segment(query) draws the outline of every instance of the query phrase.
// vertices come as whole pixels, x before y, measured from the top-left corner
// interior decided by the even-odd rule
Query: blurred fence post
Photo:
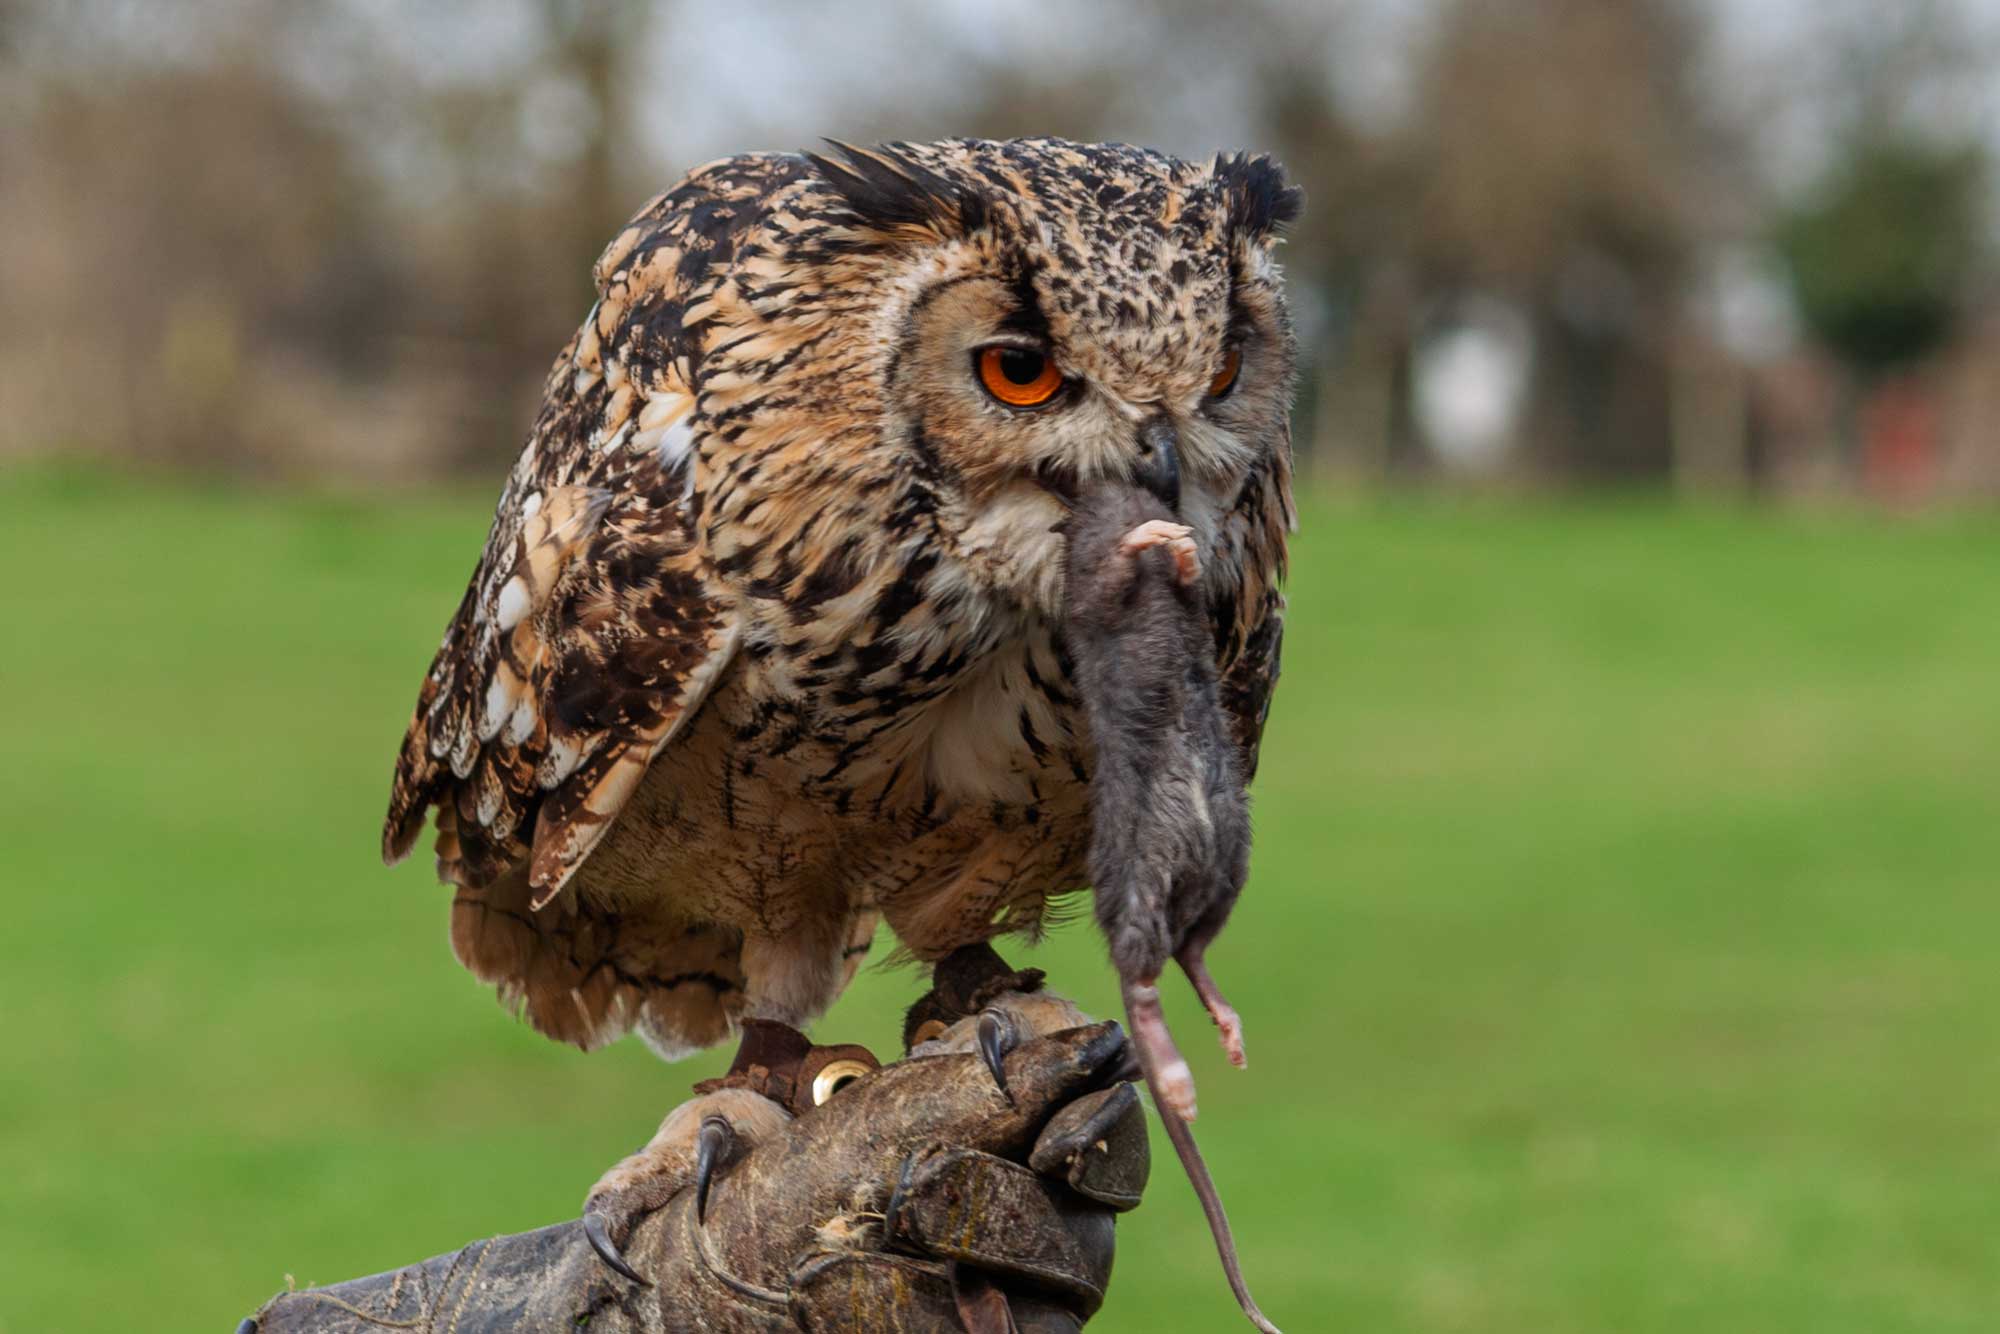
[[[1749,377],[1744,368],[1704,340],[1684,332],[1673,340],[1670,355],[1669,433],[1674,487],[1685,495],[1736,495],[1748,489]]]

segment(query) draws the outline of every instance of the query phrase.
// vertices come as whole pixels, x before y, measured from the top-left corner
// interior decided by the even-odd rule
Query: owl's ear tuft
[[[978,190],[948,179],[920,165],[906,155],[906,145],[894,143],[865,148],[827,140],[842,155],[839,161],[810,152],[804,155],[825,182],[833,188],[861,224],[868,230],[891,234],[915,229],[943,237],[964,235],[986,226],[991,217],[987,200]]]
[[[1304,193],[1302,188],[1287,184],[1282,167],[1267,155],[1219,154],[1211,172],[1224,190],[1228,202],[1232,229],[1258,236],[1274,233],[1297,219],[1304,207]]]

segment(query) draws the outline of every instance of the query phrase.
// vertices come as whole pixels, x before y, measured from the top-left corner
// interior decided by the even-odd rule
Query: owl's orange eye
[[[1232,348],[1226,354],[1223,366],[1211,382],[1208,392],[1210,399],[1221,399],[1228,395],[1235,385],[1241,365],[1241,355],[1240,350]]]
[[[1010,346],[992,346],[980,350],[976,355],[977,373],[984,388],[1001,403],[1016,408],[1033,408],[1043,406],[1052,400],[1063,385],[1063,376],[1049,356],[1036,350]]]

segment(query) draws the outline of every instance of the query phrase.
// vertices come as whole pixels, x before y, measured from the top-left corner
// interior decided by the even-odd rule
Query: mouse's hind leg
[[[1247,1065],[1240,1019],[1235,1009],[1227,1002],[1205,964],[1204,948],[1190,945],[1179,953],[1177,960],[1218,1028],[1221,1043],[1231,1063],[1240,1068]]]
[[[1171,1113],[1184,1122],[1191,1122],[1196,1116],[1195,1088],[1190,1068],[1176,1046],[1164,1017],[1157,986],[1146,981],[1127,981],[1122,988],[1131,1040],[1156,1098],[1165,1104],[1161,1109],[1163,1114]]]

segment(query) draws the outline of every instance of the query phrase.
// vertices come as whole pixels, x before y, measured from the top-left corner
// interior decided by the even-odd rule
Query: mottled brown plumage
[[[1290,330],[1271,248],[1297,199],[1263,158],[1192,165],[1138,149],[1035,140],[846,149],[843,159],[750,155],[702,167],[643,209],[597,263],[598,302],[554,367],[533,432],[502,494],[485,553],[426,679],[399,760],[383,845],[392,861],[410,851],[435,806],[440,873],[457,887],[451,934],[458,957],[547,1034],[590,1048],[635,1029],[669,1057],[722,1040],[748,1017],[804,1024],[839,994],[883,917],[918,958],[1041,923],[1051,899],[1087,883],[1091,747],[1061,640],[1064,498],[1088,480],[1135,475],[1153,438],[1174,442],[1185,522],[1199,547],[1224,702],[1249,772],[1276,672],[1289,489]],[[995,344],[1054,359],[1064,387],[1046,407],[1018,411],[980,387],[975,354]]]

